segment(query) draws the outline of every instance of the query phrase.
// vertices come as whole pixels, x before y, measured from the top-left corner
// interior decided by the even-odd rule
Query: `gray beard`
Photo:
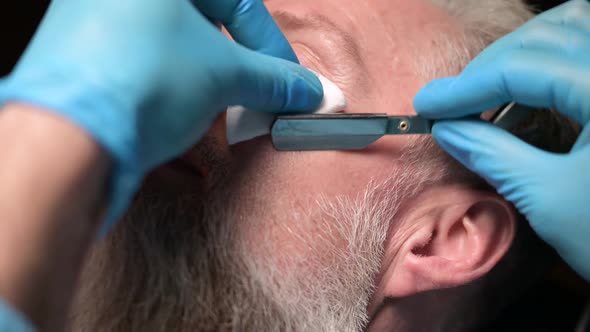
[[[195,196],[175,197],[145,194],[138,196],[131,210],[115,231],[95,247],[83,272],[79,291],[72,313],[72,331],[206,331],[258,329],[261,321],[256,316],[269,313],[253,310],[261,305],[253,305],[259,300],[265,309],[272,307],[260,293],[255,283],[245,274],[243,265],[234,254],[232,226],[207,217],[211,209]],[[241,312],[236,317],[234,312]]]
[[[386,183],[371,185],[357,197],[332,200],[316,199],[325,228],[312,239],[300,238],[312,252],[322,252],[323,259],[307,258],[301,261],[289,261],[289,271],[280,271],[275,265],[286,258],[270,248],[251,250],[251,245],[240,238],[241,215],[235,202],[239,202],[239,191],[230,190],[222,183],[208,194],[163,195],[146,190],[138,196],[131,210],[110,236],[97,244],[87,261],[72,310],[70,329],[74,331],[360,331],[368,324],[366,309],[380,264],[387,232],[402,200],[417,193],[419,186],[411,172],[400,170]]]

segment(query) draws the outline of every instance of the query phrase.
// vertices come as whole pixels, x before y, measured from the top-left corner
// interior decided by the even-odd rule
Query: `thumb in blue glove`
[[[555,108],[585,127],[573,148],[568,154],[553,154],[536,149],[501,129],[480,121],[460,119],[439,121],[433,128],[433,135],[441,147],[471,170],[481,175],[525,215],[534,230],[562,256],[579,273],[590,281],[590,205],[587,198],[590,186],[590,93],[590,3],[583,0],[575,0],[540,15],[516,31],[493,44],[469,64],[460,76],[431,82],[415,96],[414,107],[420,115],[437,119],[462,117],[478,113],[511,101],[538,107]]]

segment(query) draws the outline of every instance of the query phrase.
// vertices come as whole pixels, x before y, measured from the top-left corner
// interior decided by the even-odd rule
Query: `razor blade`
[[[333,150],[359,150],[365,148],[385,135],[414,134],[427,134],[431,132],[433,121],[416,116],[389,116],[385,114],[316,114],[279,116],[273,124],[271,132],[273,144],[277,150],[286,151]]]
[[[288,115],[278,116],[273,125],[271,131],[272,141],[275,148],[280,151],[344,150],[362,150],[386,135],[415,135],[430,134],[435,121],[417,116],[389,116],[385,114],[355,114],[339,113],[337,114],[320,114]],[[532,109],[528,107],[511,103],[500,108],[491,121],[500,127],[507,129],[513,126],[528,116]]]

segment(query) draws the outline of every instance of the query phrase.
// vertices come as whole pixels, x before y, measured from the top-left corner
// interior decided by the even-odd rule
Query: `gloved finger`
[[[236,45],[238,49],[234,67],[224,90],[225,94],[224,101],[228,103],[222,106],[242,105],[249,109],[272,112],[289,111],[311,111],[317,108],[323,99],[323,89],[321,83],[315,74],[301,66],[286,60],[258,53]]]
[[[587,52],[590,48],[590,32],[581,30],[575,27],[561,25],[551,22],[541,22],[533,26],[522,37],[515,41],[516,47],[531,49],[537,49],[554,50],[566,53],[571,53],[574,51]]]
[[[572,0],[543,13],[536,17],[534,20],[541,20],[550,22],[561,25],[575,27],[586,32],[586,33],[590,34],[590,2],[587,0]]]
[[[203,16],[213,25],[219,30],[221,31],[222,27],[222,24],[220,22],[213,18],[209,17],[205,15]]]
[[[235,41],[248,48],[264,54],[282,58],[286,60],[298,63],[296,55],[285,37],[262,2],[261,0],[193,0],[198,9],[203,12],[206,16],[216,19],[222,23]]]
[[[439,145],[469,169],[480,175],[493,186],[525,216],[536,233],[559,252],[576,270],[590,273],[590,267],[587,263],[587,256],[580,260],[579,253],[587,252],[588,242],[586,238],[575,236],[579,234],[588,234],[590,227],[588,220],[587,198],[573,193],[580,193],[588,186],[586,166],[589,160],[587,151],[578,155],[579,159],[570,159],[577,156],[551,154],[530,146],[504,130],[482,121],[472,120],[446,120],[434,124],[433,135]]]
[[[590,126],[586,126],[579,135],[574,145],[570,151],[575,152],[582,149],[582,148],[586,148],[590,147]]]
[[[514,203],[521,213],[526,214],[531,212],[531,207],[527,205],[529,200],[522,200],[521,194],[524,187],[530,185],[532,170],[537,170],[540,163],[547,159],[548,154],[529,145],[508,132],[482,120],[446,120],[437,122],[433,127],[432,135],[439,145],[452,156],[466,167],[481,176],[508,200]]]
[[[579,199],[581,206],[585,206],[584,198],[571,197],[564,195],[584,182],[586,171],[585,165],[588,160],[572,160],[572,156],[548,153],[531,146],[510,133],[489,123],[479,120],[463,120],[447,120],[436,123],[433,128],[433,136],[440,146],[466,167],[481,176],[528,218],[532,226],[541,236],[555,244],[558,240],[550,238],[555,226],[554,221],[564,218],[570,220],[575,218],[569,215],[570,212],[543,206],[549,202],[555,206],[564,206]]]
[[[414,99],[414,108],[418,114],[431,118],[454,118],[483,112],[510,101],[536,107],[553,107],[581,124],[587,123],[590,118],[590,99],[581,98],[590,90],[590,64],[585,57],[565,56],[556,52],[542,52],[522,49],[505,53],[487,66],[477,68],[477,70],[467,70],[458,76],[432,81],[420,90]]]
[[[535,22],[530,22],[516,31],[495,42],[479,55],[471,62],[466,70],[486,65],[509,50],[516,49],[528,49],[540,51],[550,51],[559,52],[563,54],[571,54],[575,53],[586,54],[590,54],[590,34],[575,27],[563,25],[548,21],[537,21]]]

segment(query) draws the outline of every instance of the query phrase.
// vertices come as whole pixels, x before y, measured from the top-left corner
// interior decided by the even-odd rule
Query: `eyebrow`
[[[272,13],[272,15],[279,26],[284,29],[291,30],[296,30],[311,29],[324,31],[336,40],[339,49],[353,60],[358,67],[366,68],[364,61],[360,54],[360,48],[357,42],[349,33],[338,26],[326,16],[317,14],[313,14],[303,17],[297,16],[288,12],[279,10]]]

